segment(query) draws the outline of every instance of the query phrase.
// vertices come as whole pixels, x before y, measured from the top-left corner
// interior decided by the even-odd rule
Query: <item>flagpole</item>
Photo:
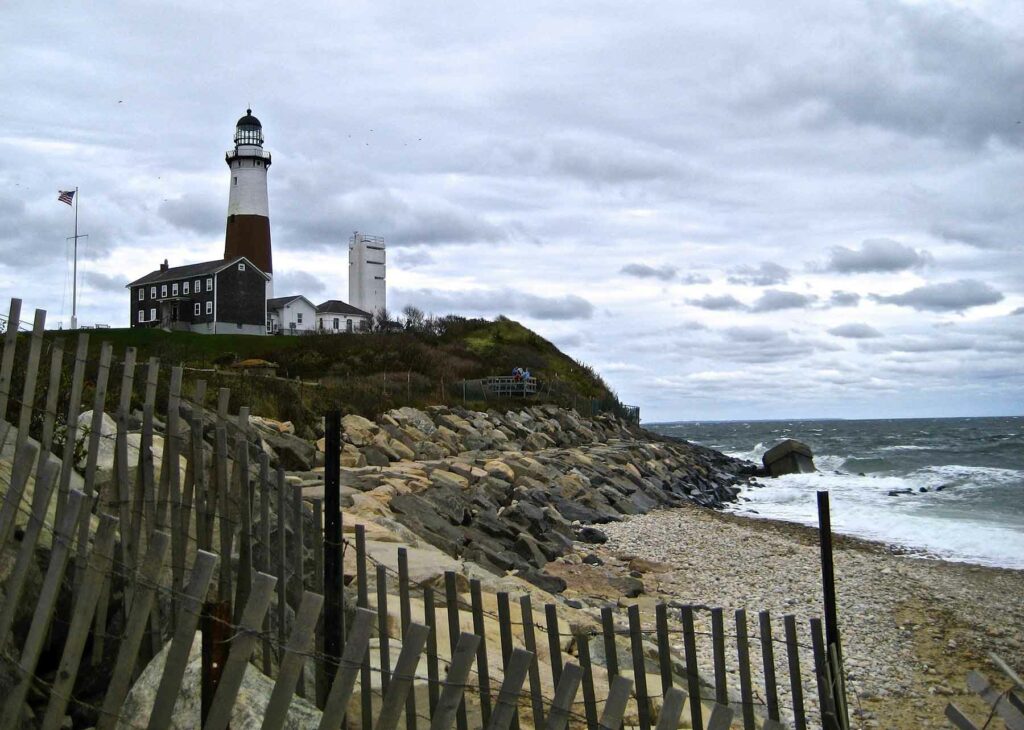
[[[77,329],[77,252],[78,230],[78,204],[79,200],[78,189],[76,185],[74,198],[75,208],[74,239],[73,274],[73,306],[71,324],[71,330]]]

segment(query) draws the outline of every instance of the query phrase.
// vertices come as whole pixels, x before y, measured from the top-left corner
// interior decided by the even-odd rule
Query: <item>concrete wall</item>
[[[373,315],[386,308],[386,254],[383,239],[356,233],[349,242],[349,294],[348,303]]]
[[[269,206],[267,184],[267,173],[270,161],[260,147],[243,145],[239,147],[237,152],[229,152],[227,161],[230,169],[228,215],[258,215],[269,217]]]

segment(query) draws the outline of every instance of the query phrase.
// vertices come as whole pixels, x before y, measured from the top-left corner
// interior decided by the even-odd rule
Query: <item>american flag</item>
[[[58,200],[66,204],[71,205],[76,191],[59,191],[59,195]]]

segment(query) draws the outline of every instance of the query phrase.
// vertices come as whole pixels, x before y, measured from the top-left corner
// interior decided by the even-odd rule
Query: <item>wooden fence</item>
[[[485,593],[483,582],[446,571],[440,584],[413,585],[406,548],[396,548],[394,563],[368,555],[366,525],[348,526],[341,566],[330,561],[337,544],[324,535],[343,534],[342,515],[324,510],[323,484],[295,483],[248,439],[248,408],[229,416],[229,390],[219,390],[215,412],[206,414],[204,381],[189,395],[182,392],[182,370],[149,360],[140,379],[133,349],[128,347],[119,365],[121,381],[113,433],[104,433],[102,419],[115,360],[107,343],[94,364],[87,361],[88,334],[81,333],[69,364],[58,344],[49,349],[50,368],[40,380],[45,313],[37,311],[24,364],[21,396],[11,392],[18,327],[9,328],[0,362],[0,450],[13,455],[0,510],[0,549],[14,556],[0,609],[0,642],[11,635],[38,551],[48,556],[33,610],[7,653],[17,657],[15,688],[1,700],[0,730],[18,727],[32,688],[47,698],[37,726],[56,730],[70,710],[99,728],[169,728],[187,693],[202,694],[202,727],[227,728],[251,662],[274,683],[260,722],[263,728],[282,728],[297,696],[319,709],[319,728],[521,728],[620,728],[624,722],[648,730],[680,727],[684,712],[692,728],[846,728],[845,696],[836,648],[825,646],[821,622],[813,618],[802,632],[794,616],[784,616],[782,638],[776,637],[769,612],[759,612],[755,634],[743,609],[728,617],[722,608],[656,604],[654,626],[644,626],[639,605],[631,605],[620,623],[614,606],[602,608],[599,621],[565,620],[566,606],[549,603],[535,622],[531,594]],[[158,652],[164,662],[144,717],[124,710],[130,688]],[[356,605],[349,625],[331,604],[332,587],[348,576]],[[78,418],[84,406],[93,408],[81,476],[75,471]],[[203,636],[201,687],[185,686],[196,630]],[[158,449],[156,385],[169,375],[163,443]],[[81,677],[105,672],[102,696],[80,697]],[[114,447],[111,481],[97,479],[102,440]],[[129,432],[133,393],[143,403],[141,429]],[[66,412],[56,413],[61,382],[69,382]],[[711,666],[700,666],[698,643],[711,650]],[[9,320],[20,321],[20,302],[13,299]],[[86,381],[94,391],[91,404],[81,403]],[[696,628],[700,616],[710,617],[710,632]],[[739,687],[730,687],[730,667],[737,667]],[[782,687],[790,689],[788,705],[779,701]],[[340,530],[324,531],[325,518]],[[332,639],[340,621],[342,642]],[[681,636],[682,655],[671,646]]]

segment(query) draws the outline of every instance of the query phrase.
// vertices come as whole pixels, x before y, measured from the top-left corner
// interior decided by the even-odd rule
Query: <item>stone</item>
[[[762,462],[767,473],[773,477],[796,473],[808,473],[816,471],[813,461],[813,455],[810,447],[803,443],[794,439],[786,439],[768,450],[762,457]]]
[[[145,727],[149,722],[169,647],[169,642],[146,667],[129,692],[121,709],[118,730],[134,730],[138,727]],[[189,730],[200,726],[201,703],[202,645],[201,633],[195,633],[182,683],[168,727],[172,730]],[[260,726],[275,683],[272,679],[263,674],[250,662],[246,667],[242,683],[230,720],[231,726],[240,728]],[[291,700],[284,725],[289,730],[316,730],[321,720],[321,713],[314,705],[295,695]]]
[[[391,462],[387,454],[379,446],[371,445],[360,449],[367,465],[381,467],[387,467]]]
[[[521,556],[537,568],[541,568],[549,561],[541,550],[536,540],[529,535],[525,534],[521,534],[516,538],[515,545],[515,552]]]
[[[437,444],[430,441],[416,441],[414,452],[416,459],[420,461],[430,461],[443,459],[449,452]]]
[[[606,533],[596,528],[588,526],[581,526],[576,529],[576,538],[581,542],[592,544],[603,544],[608,541],[608,537]]]
[[[280,466],[289,471],[308,471],[314,468],[316,464],[316,449],[313,444],[303,439],[284,433],[275,434],[267,432],[263,438],[276,455]]]
[[[379,431],[379,427],[371,421],[363,417],[352,414],[344,416],[341,420],[341,424],[346,438],[353,444],[357,446],[367,446],[373,443],[375,434]]]
[[[498,459],[494,459],[485,463],[484,468],[488,475],[501,480],[511,483],[515,481],[515,474],[513,470],[509,465]]]
[[[452,487],[461,490],[468,489],[470,485],[468,479],[453,472],[441,469],[436,469],[430,475],[430,479],[435,485]]]

